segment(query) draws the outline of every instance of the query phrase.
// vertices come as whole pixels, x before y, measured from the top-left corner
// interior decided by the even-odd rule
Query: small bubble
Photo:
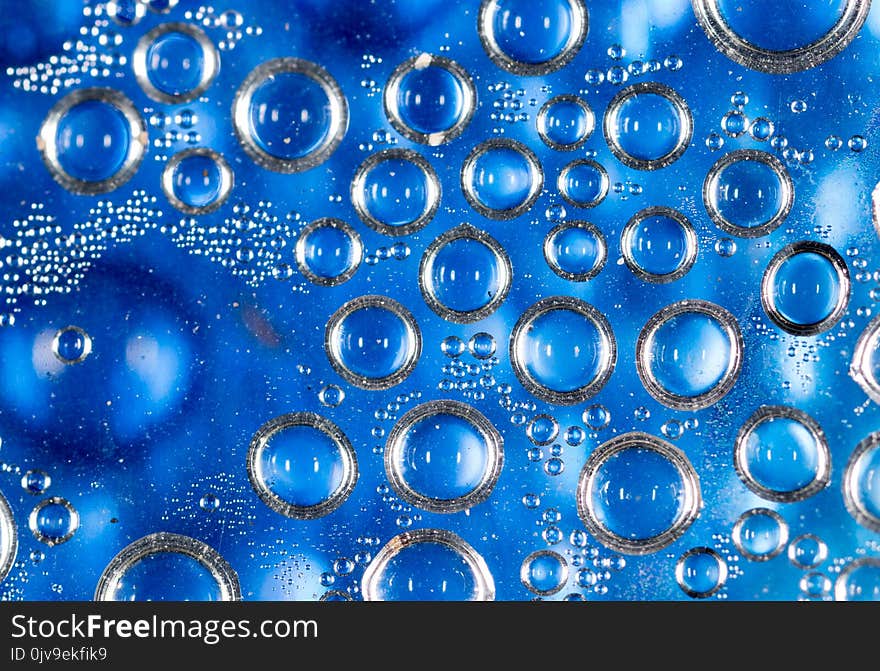
[[[40,470],[29,470],[22,476],[21,485],[24,490],[31,494],[38,495],[46,491],[51,484],[51,478],[48,473]]]
[[[808,107],[806,101],[798,99],[791,102],[790,107],[791,111],[796,114],[799,114],[807,111]]]
[[[747,105],[749,101],[749,97],[745,92],[741,91],[737,91],[732,95],[730,100],[732,105],[740,109]]]
[[[465,350],[465,344],[461,339],[456,336],[451,335],[443,339],[441,343],[441,351],[447,356],[451,358],[455,358],[461,355]]]
[[[651,417],[651,414],[649,409],[643,406],[640,406],[635,409],[634,414],[634,418],[640,421],[645,421]]]
[[[608,47],[607,53],[609,57],[613,60],[620,60],[625,57],[626,53],[625,49],[621,45],[617,44],[614,44]]]
[[[541,502],[540,496],[536,494],[528,493],[522,497],[522,502],[524,506],[528,509],[535,509],[539,507]]]
[[[828,150],[832,151],[836,151],[840,149],[843,145],[843,139],[836,135],[830,135],[825,141],[825,146]]]
[[[599,404],[595,404],[588,407],[584,412],[582,418],[586,425],[592,430],[597,431],[602,429],[608,426],[611,420],[611,414],[605,406]]]
[[[720,257],[728,258],[734,255],[737,250],[737,244],[732,238],[721,238],[715,242],[715,251]]]
[[[706,145],[711,151],[715,151],[719,150],[723,147],[725,142],[723,137],[717,133],[713,132],[707,136],[706,141]]]
[[[214,494],[209,492],[205,494],[200,498],[199,505],[201,509],[207,512],[213,512],[219,509],[220,505],[220,499]]]
[[[863,151],[868,147],[868,142],[866,138],[862,136],[858,135],[854,135],[849,139],[848,144],[851,151],[858,153]]]
[[[675,440],[681,437],[684,432],[684,427],[678,420],[670,419],[661,426],[661,431],[668,439]]]
[[[345,398],[345,392],[341,387],[332,384],[328,384],[319,391],[318,397],[321,404],[327,407],[337,407],[342,404]]]
[[[475,358],[483,360],[488,359],[494,355],[496,348],[495,338],[490,333],[481,332],[473,335],[468,344],[468,348],[470,352]]]
[[[551,457],[544,463],[544,469],[546,474],[552,476],[557,476],[563,473],[564,469],[564,462],[559,457]]]

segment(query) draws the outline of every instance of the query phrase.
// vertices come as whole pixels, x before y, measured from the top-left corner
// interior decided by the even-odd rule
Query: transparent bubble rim
[[[166,164],[161,177],[162,190],[169,201],[176,209],[186,214],[197,215],[205,214],[216,211],[226,202],[231,193],[234,183],[234,174],[228,163],[222,155],[208,147],[199,147],[184,150],[173,155]],[[175,194],[174,187],[175,170],[181,162],[192,156],[201,156],[210,158],[216,165],[220,172],[220,185],[217,198],[213,201],[203,206],[193,206],[184,202]]]
[[[349,440],[339,427],[330,420],[311,412],[295,412],[278,416],[263,424],[256,432],[250,442],[247,457],[247,473],[252,487],[262,501],[271,509],[289,518],[301,520],[311,520],[326,516],[341,506],[347,499],[353,490],[358,479],[359,471],[355,452]],[[331,439],[338,450],[343,467],[343,474],[340,484],[326,499],[314,505],[305,506],[292,504],[273,491],[259,474],[261,470],[260,461],[263,451],[273,437],[282,431],[295,426],[309,426],[321,432]]]
[[[500,68],[516,75],[525,76],[535,76],[547,74],[557,71],[569,63],[581,49],[587,36],[589,28],[589,16],[584,0],[567,0],[571,11],[572,29],[566,43],[557,55],[543,62],[533,63],[522,62],[510,57],[498,45],[492,25],[498,0],[482,0],[479,10],[477,27],[480,40],[489,58]]]
[[[580,282],[586,282],[599,274],[604,268],[607,261],[607,244],[604,234],[594,225],[585,221],[567,221],[559,224],[549,231],[544,240],[542,247],[545,261],[550,269],[558,276],[569,281]],[[585,273],[571,273],[553,264],[551,257],[554,238],[560,233],[571,228],[579,228],[591,233],[597,242],[598,256],[592,269]]]
[[[256,164],[269,170],[281,173],[292,173],[305,171],[324,163],[337,148],[348,130],[349,120],[349,108],[347,100],[337,81],[321,66],[313,62],[293,57],[271,59],[259,65],[249,73],[236,92],[232,107],[232,116],[235,133],[243,149]],[[331,123],[321,144],[303,157],[287,159],[272,154],[260,147],[250,132],[250,109],[252,97],[257,88],[272,76],[286,73],[300,74],[311,79],[321,87],[327,97],[331,112]]]
[[[827,544],[820,538],[814,534],[810,533],[806,533],[793,538],[789,546],[787,554],[790,561],[794,566],[803,569],[813,569],[819,566],[827,559],[828,551]],[[809,539],[815,541],[819,547],[819,551],[816,560],[811,563],[803,563],[797,560],[796,555],[796,550],[798,543],[805,539]]]
[[[78,529],[80,522],[80,517],[78,512],[69,501],[61,497],[56,496],[43,499],[33,508],[28,517],[28,526],[36,540],[45,544],[50,547],[56,546],[64,543],[70,540]],[[41,511],[49,505],[59,505],[65,508],[70,515],[70,530],[64,535],[58,538],[51,538],[41,533],[38,527],[38,518]]]
[[[872,372],[871,358],[872,350],[879,344],[880,336],[880,315],[871,320],[860,336],[855,347],[849,373],[852,378],[875,403],[880,404],[880,382]]]
[[[725,585],[728,575],[728,568],[726,562],[717,551],[708,547],[703,546],[693,548],[684,553],[676,562],[675,571],[676,580],[681,589],[691,598],[700,599],[707,598],[715,594]],[[718,567],[719,577],[717,584],[709,590],[705,591],[697,591],[686,587],[684,572],[687,559],[693,555],[710,555],[715,560]]]
[[[704,206],[711,220],[718,228],[731,235],[742,238],[756,238],[769,234],[781,225],[791,211],[795,196],[793,180],[783,164],[774,156],[764,151],[747,149],[739,149],[724,155],[712,165],[703,183],[702,196]],[[783,194],[783,204],[770,220],[754,227],[742,227],[727,221],[712,201],[711,195],[723,170],[732,164],[741,161],[749,161],[760,162],[771,168],[778,178]]]
[[[541,446],[549,445],[555,441],[559,434],[559,426],[556,420],[552,415],[546,413],[542,413],[533,417],[529,423],[526,433],[529,439],[534,445]],[[551,421],[553,427],[551,436],[547,439],[543,440],[536,439],[533,434],[531,428],[534,423],[542,419],[547,419]]]
[[[410,312],[400,303],[388,297],[379,295],[364,295],[349,301],[339,308],[329,319],[325,331],[324,348],[331,366],[346,381],[362,389],[373,390],[387,389],[400,383],[408,377],[415,367],[420,357],[422,349],[422,336],[417,322]],[[365,308],[381,308],[392,312],[405,324],[412,339],[412,347],[407,359],[399,369],[386,376],[376,378],[360,375],[347,369],[334,353],[337,332],[344,319],[354,312]]]
[[[698,253],[698,239],[694,228],[689,219],[682,213],[672,208],[663,206],[652,206],[644,209],[635,214],[627,223],[621,233],[620,244],[624,261],[628,268],[639,278],[645,281],[657,284],[666,284],[679,279],[687,274],[691,269],[696,261]],[[632,253],[631,247],[632,239],[638,226],[645,220],[654,216],[668,218],[677,222],[685,233],[686,247],[684,257],[674,271],[664,274],[658,274],[652,273],[639,266]]]
[[[668,407],[679,410],[697,410],[709,407],[728,394],[734,386],[741,370],[744,346],[741,331],[736,319],[731,313],[713,302],[696,299],[686,299],[667,306],[656,313],[650,318],[640,333],[636,345],[636,364],[638,376],[646,390],[655,400]],[[694,396],[679,395],[668,391],[658,382],[652,370],[651,345],[657,331],[670,320],[684,313],[697,313],[706,315],[718,322],[727,336],[730,346],[730,359],[726,370],[717,384],[705,392]]]
[[[147,556],[162,553],[174,553],[184,555],[196,560],[208,570],[217,583],[223,601],[241,601],[241,592],[237,574],[225,559],[215,550],[203,542],[190,537],[168,532],[158,532],[138,539],[121,550],[110,562],[100,576],[94,595],[94,601],[111,601],[110,596],[119,581],[132,566]]]
[[[523,560],[520,571],[520,580],[524,587],[533,593],[539,596],[549,596],[560,592],[565,586],[567,582],[569,574],[568,564],[562,555],[552,550],[539,550],[531,553]],[[543,590],[538,589],[532,585],[529,579],[529,569],[530,565],[534,560],[545,556],[554,558],[558,562],[561,568],[561,573],[559,581],[557,585],[549,589]]]
[[[686,151],[692,140],[694,123],[692,114],[685,100],[672,88],[658,82],[642,82],[627,86],[618,92],[609,103],[603,119],[603,131],[606,142],[613,155],[622,163],[628,167],[645,171],[653,171],[669,166],[680,158]],[[627,153],[614,135],[613,131],[621,106],[628,100],[639,95],[658,95],[669,101],[677,112],[681,129],[675,146],[668,153],[655,159],[639,159]]]
[[[559,151],[573,151],[582,147],[595,131],[596,120],[594,112],[587,102],[578,96],[571,94],[561,94],[550,99],[540,108],[536,120],[537,130],[541,139],[549,148]],[[587,128],[583,136],[573,143],[567,144],[555,142],[549,137],[546,126],[548,114],[553,106],[560,103],[571,103],[580,107],[584,113],[587,121]]]
[[[517,378],[528,392],[542,400],[559,405],[568,406],[577,404],[597,394],[609,379],[616,364],[617,354],[617,344],[611,327],[607,319],[598,309],[582,300],[571,296],[552,296],[540,300],[527,309],[519,318],[513,328],[509,342],[509,355],[512,367]],[[583,316],[595,326],[605,346],[605,355],[599,363],[595,376],[583,386],[570,391],[557,391],[543,385],[533,379],[520,359],[517,351],[520,339],[534,320],[547,313],[556,310],[571,311]]]
[[[434,169],[426,159],[416,152],[408,149],[386,149],[370,156],[358,167],[350,188],[350,198],[359,218],[372,229],[382,234],[398,237],[411,234],[424,228],[434,217],[439,207],[442,191],[441,183]],[[427,202],[423,211],[415,220],[399,225],[391,225],[381,221],[371,214],[364,199],[364,183],[371,170],[381,163],[390,160],[399,160],[409,162],[420,168],[426,179],[427,186],[426,193]]]
[[[92,349],[92,340],[88,333],[80,327],[73,325],[68,325],[58,330],[53,337],[51,344],[51,349],[56,359],[66,365],[71,365],[83,362],[91,353]],[[71,331],[76,332],[82,339],[84,344],[82,353],[75,359],[66,359],[59,354],[60,339],[63,334]]]
[[[481,320],[495,312],[507,298],[512,284],[513,272],[511,261],[506,251],[500,243],[487,233],[467,224],[463,224],[445,232],[432,241],[423,254],[418,271],[419,285],[423,298],[432,311],[442,318],[453,323],[466,324]],[[448,244],[459,239],[473,240],[482,244],[492,252],[497,262],[500,282],[498,290],[483,307],[469,311],[458,311],[444,305],[437,297],[432,283],[428,278],[432,275],[434,262],[439,251]]]
[[[499,220],[508,220],[520,216],[531,208],[543,189],[544,175],[539,159],[532,150],[519,141],[507,138],[495,138],[483,142],[474,147],[465,159],[461,171],[461,189],[469,205],[480,214],[490,219]],[[486,153],[498,149],[509,149],[518,153],[524,157],[529,167],[531,182],[529,193],[519,205],[505,209],[496,209],[489,207],[482,203],[477,195],[473,184],[474,172],[477,160]]]
[[[390,539],[382,548],[367,567],[362,578],[361,591],[365,601],[381,601],[378,595],[378,581],[388,563],[402,551],[414,545],[425,543],[433,543],[443,545],[458,553],[471,570],[476,590],[474,601],[493,601],[495,597],[495,587],[494,580],[483,557],[470,545],[459,536],[444,529],[419,529],[417,530],[404,532]]]
[[[441,399],[424,403],[408,411],[393,427],[387,440],[384,455],[384,467],[386,476],[395,492],[409,504],[430,512],[447,514],[467,510],[485,501],[491,494],[499,478],[504,462],[504,442],[502,436],[491,422],[475,408],[459,401]],[[407,432],[416,424],[431,417],[442,414],[450,415],[463,419],[479,432],[487,446],[486,467],[478,485],[465,495],[450,499],[439,499],[426,496],[412,488],[406,481],[399,469],[399,462]]]
[[[750,561],[763,562],[774,558],[783,552],[788,541],[789,533],[788,525],[779,513],[769,508],[758,507],[746,511],[738,518],[733,527],[732,534],[732,540],[738,552]],[[748,519],[756,516],[764,516],[772,518],[777,524],[779,529],[779,539],[776,546],[769,552],[761,554],[752,553],[745,548],[742,537],[743,527]]]
[[[352,226],[342,220],[330,217],[324,217],[315,220],[302,229],[297,239],[294,252],[296,264],[301,274],[314,284],[326,287],[337,286],[351,279],[359,268],[364,256],[363,244],[359,234]],[[319,228],[334,228],[343,232],[350,240],[354,256],[351,266],[337,276],[327,277],[317,275],[309,267],[305,259],[305,248],[309,235]]]
[[[866,509],[858,492],[858,472],[861,460],[874,450],[880,450],[880,432],[873,432],[859,442],[849,458],[844,473],[842,487],[845,506],[850,515],[862,526],[874,532],[880,532],[880,518],[872,514]]]
[[[806,45],[785,51],[773,51],[755,45],[741,37],[728,25],[719,9],[717,0],[692,0],[693,9],[699,24],[715,47],[728,58],[750,69],[772,74],[788,74],[813,68],[833,58],[850,44],[866,21],[871,5],[871,0],[849,0],[836,24],[824,36]]]
[[[170,104],[189,102],[199,97],[209,88],[219,71],[220,65],[219,53],[206,33],[193,24],[177,22],[158,25],[142,36],[135,47],[132,57],[132,65],[136,80],[147,95],[155,101]],[[179,94],[171,94],[156,88],[150,79],[147,64],[147,54],[150,48],[157,39],[169,33],[180,33],[191,37],[200,45],[203,55],[203,67],[199,82],[193,89]]]
[[[807,240],[789,244],[773,256],[764,273],[761,284],[761,301],[763,309],[772,322],[784,331],[793,335],[808,336],[819,334],[829,330],[837,323],[846,311],[851,290],[850,274],[845,261],[834,248],[826,244],[814,241]],[[791,321],[784,317],[775,305],[773,286],[776,274],[783,264],[792,257],[802,253],[813,253],[821,256],[831,263],[837,275],[840,289],[837,301],[831,313],[819,322],[808,324],[799,324]]]
[[[826,437],[820,425],[806,413],[794,407],[778,405],[763,405],[747,419],[736,436],[734,448],[734,465],[738,476],[745,486],[763,499],[781,503],[789,503],[804,500],[824,489],[829,484],[831,473],[831,456]],[[789,491],[778,491],[767,488],[756,481],[750,472],[747,464],[746,451],[748,440],[754,430],[760,425],[775,419],[788,419],[803,425],[812,435],[817,447],[817,468],[813,479],[801,488]]]
[[[148,146],[148,135],[145,123],[131,100],[121,93],[113,89],[100,87],[92,87],[75,90],[62,98],[50,109],[40,128],[37,138],[37,145],[43,160],[52,177],[64,188],[74,193],[82,195],[95,195],[110,192],[127,182],[136,173]],[[93,100],[110,105],[123,115],[128,125],[129,138],[128,151],[119,169],[107,179],[94,181],[78,179],[68,174],[62,167],[58,157],[58,150],[56,138],[58,124],[67,112],[81,103]]]
[[[469,74],[463,67],[453,60],[432,54],[422,53],[403,62],[393,71],[385,86],[383,94],[383,103],[386,116],[394,129],[403,136],[412,141],[430,146],[438,146],[459,137],[470,123],[476,108],[477,94],[473,81]],[[453,125],[445,130],[432,133],[422,133],[408,126],[403,119],[398,109],[397,100],[400,86],[404,77],[414,70],[421,70],[430,67],[439,67],[451,73],[461,85],[463,97],[462,104],[462,113]]]
[[[860,568],[866,566],[880,569],[880,558],[876,557],[860,557],[847,564],[840,572],[835,581],[834,588],[834,597],[835,601],[848,601],[847,596],[847,589],[849,576]]]
[[[18,539],[17,530],[12,511],[4,495],[0,491],[0,536],[8,540],[4,546],[0,546],[0,584],[5,579],[11,570],[16,558],[18,546]]]
[[[684,451],[657,437],[643,432],[630,432],[616,436],[597,447],[589,456],[579,476],[576,495],[578,515],[589,533],[609,549],[629,555],[647,555],[663,549],[681,537],[700,514],[702,499],[699,477]],[[684,496],[676,518],[668,529],[650,538],[634,540],[617,535],[604,527],[592,509],[592,488],[597,472],[611,458],[627,449],[650,449],[669,460],[676,468],[682,481]]]
[[[566,202],[574,207],[581,208],[593,208],[600,204],[606,197],[609,191],[610,185],[608,174],[604,167],[596,161],[589,159],[580,159],[571,162],[564,166],[560,171],[557,178],[557,189],[562,197]],[[601,182],[600,193],[596,196],[594,200],[588,202],[575,200],[568,192],[565,185],[568,174],[573,169],[581,166],[589,166],[595,169],[599,173]]]

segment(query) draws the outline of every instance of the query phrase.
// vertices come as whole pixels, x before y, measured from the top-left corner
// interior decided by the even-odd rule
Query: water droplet
[[[199,501],[199,505],[201,509],[207,512],[213,512],[219,509],[220,505],[220,499],[214,494],[209,492],[202,496]]]
[[[688,106],[678,93],[666,86],[655,82],[646,82],[632,85],[620,91],[609,103],[604,119],[603,127],[606,140],[611,150],[620,161],[629,167],[644,170],[654,170],[671,164],[683,154],[690,142],[693,131],[693,120]]]
[[[448,531],[436,529],[421,529],[396,535],[379,551],[364,573],[360,590],[365,601],[466,601],[490,601],[494,599],[495,591],[494,581],[483,559],[471,546],[458,536]]]
[[[537,4],[528,0],[488,0],[480,6],[478,22],[479,35],[485,50],[496,65],[512,73],[522,75],[541,75],[560,69],[575,56],[582,46],[588,32],[588,15],[583,0],[550,0]]]
[[[324,162],[335,150],[347,131],[349,119],[348,103],[336,80],[319,65],[296,58],[280,58],[265,62],[250,72],[236,93],[233,105],[233,119],[235,132],[245,151],[257,164],[270,170],[286,173],[308,170]]]
[[[136,79],[148,96],[160,102],[172,104],[194,100],[209,88],[219,69],[219,56],[211,40],[201,29],[187,23],[165,23],[154,28],[141,37],[133,53],[132,64]]]
[[[863,557],[853,561],[843,568],[836,580],[834,590],[834,596],[837,601],[880,601],[880,559],[873,557]]]
[[[652,316],[640,334],[637,344],[637,367],[639,376],[647,391],[656,399],[669,407],[686,410],[708,407],[727,394],[735,383],[741,367],[743,346],[741,331],[733,315],[717,305],[705,301],[685,300],[668,306]]]
[[[683,277],[691,268],[696,260],[697,252],[697,236],[689,220],[682,213],[667,207],[651,207],[639,212],[631,218],[621,233],[621,246],[624,260],[629,269],[640,278],[650,282],[667,283]]]
[[[787,217],[794,199],[794,188],[791,178],[781,163],[773,156],[764,152],[749,150],[738,150],[725,155],[714,164],[707,175],[703,188],[703,200],[710,217],[719,228],[732,235],[751,238],[765,235],[776,229]]]
[[[247,469],[250,482],[264,503],[280,514],[297,519],[312,519],[329,514],[345,501],[353,489],[358,477],[357,459],[349,441],[337,426],[328,420],[312,413],[299,412],[279,416],[262,425],[251,440],[247,458]]]
[[[762,279],[761,294],[763,308],[772,321],[786,332],[798,335],[813,335],[830,330],[846,310],[850,289],[849,271],[844,260],[836,250],[828,245],[812,241],[802,241],[788,245],[777,253],[770,261]]]
[[[526,389],[539,398],[558,404],[571,405],[589,398],[601,389],[609,377],[616,361],[616,342],[606,318],[591,305],[573,297],[557,296],[544,299],[530,307],[519,319],[514,327],[510,342],[510,359],[517,377]]]
[[[328,384],[321,388],[318,395],[319,400],[322,405],[333,408],[340,406],[345,398],[345,391],[340,387],[333,384]]]
[[[67,500],[59,497],[53,497],[44,500],[37,504],[31,512],[28,519],[28,525],[35,538],[51,547],[66,542],[72,538],[79,526],[80,521],[79,514]]]
[[[562,590],[568,580],[568,567],[564,558],[556,552],[548,550],[542,550],[529,554],[523,561],[520,572],[521,583],[528,589],[539,596],[546,596],[554,594]]]
[[[321,286],[336,286],[345,282],[354,276],[363,259],[364,253],[360,236],[348,223],[332,218],[321,218],[312,222],[303,229],[298,237],[295,249],[295,259],[300,272],[309,280]]]
[[[423,53],[406,61],[396,68],[387,82],[384,92],[384,103],[386,114],[396,130],[406,137],[417,142],[434,146],[450,141],[461,134],[469,123],[475,109],[476,91],[470,76],[460,65],[446,58]]]
[[[112,559],[100,577],[94,596],[96,601],[234,601],[242,598],[237,576],[234,570],[213,548],[193,538],[169,533],[157,533],[142,538],[127,546]]]
[[[492,139],[477,145],[466,158],[461,173],[461,186],[468,203],[482,215],[492,219],[511,219],[529,210],[543,188],[543,174],[537,156],[523,144],[511,139]]]
[[[480,332],[472,336],[468,343],[468,348],[472,356],[483,361],[489,359],[495,354],[496,348],[496,343],[494,338],[490,333]]]
[[[195,148],[185,150],[175,155],[168,161],[162,174],[162,188],[167,198],[176,209],[188,214],[204,214],[217,210],[229,198],[234,182],[233,172],[223,157],[215,151],[205,148]]]
[[[77,326],[66,326],[55,333],[52,342],[52,352],[58,360],[67,365],[82,363],[90,354],[92,350],[92,339],[84,330]]]
[[[543,246],[544,258],[551,270],[562,278],[577,282],[583,282],[593,278],[601,271],[605,264],[607,256],[607,246],[604,236],[598,228],[589,223],[581,221],[572,221],[558,225],[547,234]]]
[[[370,295],[357,298],[346,303],[333,314],[328,322],[325,335],[325,349],[333,369],[350,383],[365,389],[385,389],[402,382],[414,368],[420,356],[422,345],[421,333],[412,315],[398,302],[383,296]]]
[[[456,336],[446,336],[441,343],[441,351],[447,356],[454,359],[464,353],[466,346],[462,340]]]
[[[588,407],[583,413],[582,419],[588,427],[595,431],[606,428],[610,423],[611,419],[611,414],[605,406],[599,404],[595,404]]]
[[[591,160],[581,159],[568,164],[560,171],[557,181],[557,188],[566,202],[575,207],[586,208],[591,208],[596,206],[604,200],[609,190],[609,180],[607,172],[599,163]]]
[[[445,319],[458,323],[468,323],[482,319],[491,314],[501,305],[507,296],[512,282],[512,267],[508,256],[503,247],[491,236],[469,225],[461,225],[444,233],[430,244],[423,255],[419,270],[419,285],[425,301],[432,310]]]
[[[738,433],[735,445],[735,466],[740,477],[749,488],[763,498],[773,501],[788,502],[802,500],[822,490],[828,483],[830,475],[830,454],[824,433],[819,425],[803,411],[785,406],[763,406],[746,421]]]
[[[676,565],[675,573],[678,584],[687,595],[693,598],[706,598],[714,594],[725,584],[727,577],[727,566],[725,560],[714,550],[704,547],[699,547],[690,550],[680,557]]]
[[[766,561],[775,557],[781,553],[787,543],[789,534],[788,526],[780,515],[775,511],[765,508],[755,508],[745,512],[737,521],[733,527],[732,538],[737,549],[743,556],[752,561]]]
[[[38,145],[44,162],[56,181],[70,191],[82,194],[96,194],[112,191],[129,180],[137,170],[142,160],[148,141],[145,123],[131,101],[119,92],[104,88],[88,88],[73,91],[55,104],[42,124],[38,138]]]
[[[49,487],[52,481],[50,475],[44,471],[31,469],[22,476],[21,483],[22,488],[29,493],[36,495],[44,493]]]
[[[874,531],[880,531],[880,433],[874,432],[859,443],[848,460],[843,479],[844,500],[849,513],[863,526]]]
[[[537,116],[537,129],[540,137],[548,147],[561,151],[570,151],[580,148],[593,133],[595,126],[595,117],[592,110],[586,102],[577,96],[566,94],[552,98],[543,105]]]
[[[396,425],[388,438],[384,462],[386,475],[395,492],[405,501],[424,510],[447,513],[465,510],[481,503],[490,495],[500,474],[504,459],[503,440],[491,422],[477,410],[457,401],[439,400],[423,404],[406,413]]]
[[[397,236],[408,235],[426,226],[436,212],[441,198],[441,186],[436,173],[427,160],[413,151],[404,149],[388,149],[368,157],[358,169],[351,186],[351,199],[360,218],[370,227],[383,234]]]

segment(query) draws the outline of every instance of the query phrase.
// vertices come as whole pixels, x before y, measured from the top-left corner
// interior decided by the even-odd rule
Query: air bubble
[[[9,573],[15,561],[18,545],[17,529],[13,515],[6,498],[0,492],[0,584],[4,580]]]
[[[656,552],[679,538],[697,517],[701,506],[701,497],[698,477],[685,453],[665,441],[645,433],[634,432],[618,436],[599,446],[589,457],[580,475],[577,492],[578,513],[590,533],[606,546],[618,552],[640,555]]]
[[[489,56],[498,67],[518,75],[532,76],[545,74],[556,71],[571,61],[581,48],[588,32],[588,14],[583,0],[549,0],[537,4],[528,0],[483,0],[479,10],[478,29],[483,46]]]
[[[331,513],[345,501],[353,489],[358,478],[358,467],[355,453],[348,439],[337,426],[330,421],[313,413],[299,412],[279,416],[261,426],[251,440],[247,457],[247,472],[252,486],[263,502],[278,513],[296,519],[314,519]]]
[[[842,569],[835,582],[834,591],[835,601],[880,601],[880,558],[874,557],[862,557],[851,562]]]
[[[21,485],[24,490],[30,494],[37,495],[44,493],[48,489],[51,484],[52,480],[50,475],[44,471],[31,469],[26,472],[22,477],[21,481]]]
[[[336,150],[348,128],[349,112],[347,100],[335,79],[318,64],[296,58],[280,58],[265,62],[250,72],[235,94],[232,112],[235,132],[239,141],[246,152],[258,165],[277,172],[288,173],[304,171],[321,164]]]
[[[802,411],[786,406],[763,406],[744,423],[737,436],[735,444],[735,466],[738,474],[746,486],[761,497],[771,501],[788,502],[803,500],[824,489],[830,479],[831,457],[824,433],[816,421]]]
[[[563,405],[572,405],[593,396],[604,386],[610,376],[616,361],[616,344],[612,330],[605,316],[591,305],[572,297],[556,296],[544,299],[531,306],[516,322],[510,340],[510,359],[517,377],[527,390],[542,400]]]
[[[816,568],[822,564],[827,558],[828,552],[828,548],[824,541],[813,534],[803,534],[792,540],[788,549],[788,557],[792,564],[798,568],[805,569],[811,569]]]
[[[512,266],[506,251],[493,237],[469,225],[465,224],[445,232],[430,244],[423,255],[419,270],[419,286],[425,301],[432,310],[443,318],[456,323],[470,323],[482,319],[495,312],[507,297],[512,281]]]
[[[406,61],[396,68],[385,85],[384,98],[385,112],[394,128],[408,139],[432,146],[437,146],[458,137],[468,125],[474,112],[476,100],[476,92],[473,82],[468,74],[460,65],[446,58],[423,53]]]
[[[321,286],[336,286],[347,281],[355,274],[363,259],[364,253],[360,236],[349,224],[338,219],[322,218],[309,223],[300,233],[295,248],[295,257],[298,269],[310,281]]]
[[[484,415],[466,404],[449,400],[437,400],[420,405],[405,414],[395,426],[388,438],[384,461],[386,476],[397,494],[404,500],[419,508],[433,512],[452,513],[472,508],[488,498],[498,480],[504,461],[503,441],[500,434]]]
[[[395,236],[408,235],[421,229],[434,217],[440,203],[441,187],[436,173],[428,161],[414,151],[402,149],[388,149],[372,155],[361,164],[351,184],[350,197],[359,217],[369,226],[380,233]]]
[[[463,539],[449,531],[437,529],[421,529],[396,535],[378,552],[365,571],[361,584],[364,601],[490,601],[495,599],[495,582],[483,558]]]
[[[693,131],[693,118],[687,105],[678,93],[666,86],[655,82],[633,84],[621,91],[610,101],[604,117],[603,128],[606,141],[613,154],[626,166],[641,170],[656,170],[675,162],[685,151],[690,143]]]
[[[325,350],[333,369],[348,382],[364,389],[385,389],[400,383],[413,371],[421,353],[422,339],[418,325],[409,311],[396,301],[383,296],[369,295],[351,300],[336,311],[329,320],[325,332]]]
[[[136,79],[150,98],[163,103],[175,104],[196,99],[209,88],[219,70],[219,55],[210,39],[201,29],[187,23],[167,23],[158,26],[141,37],[133,53],[132,64]]]
[[[144,537],[128,545],[112,559],[101,575],[94,596],[94,601],[236,601],[242,599],[238,578],[234,570],[214,549],[202,542],[186,536],[161,532]]]
[[[523,144],[511,139],[492,139],[477,145],[465,159],[461,174],[461,187],[467,201],[476,211],[488,218],[502,220],[514,218],[529,210],[539,195],[543,186],[543,174],[537,156]]]
[[[607,246],[604,236],[598,228],[588,222],[572,221],[560,224],[552,229],[545,238],[543,245],[543,252],[546,263],[553,272],[564,279],[576,282],[585,282],[596,276],[604,267],[607,257]]]

